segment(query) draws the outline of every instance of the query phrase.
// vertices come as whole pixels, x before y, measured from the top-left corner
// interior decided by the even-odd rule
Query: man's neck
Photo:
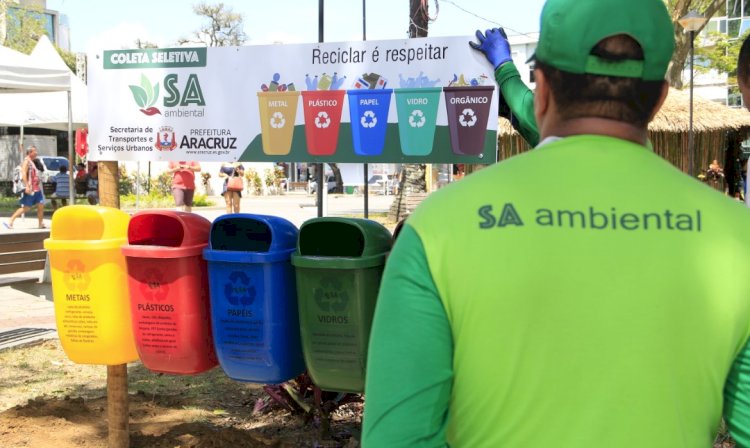
[[[551,136],[564,137],[583,134],[608,136],[629,141],[646,147],[648,139],[647,129],[639,127],[620,121],[609,119],[593,117],[585,117],[559,121],[544,127],[541,134],[541,139]]]

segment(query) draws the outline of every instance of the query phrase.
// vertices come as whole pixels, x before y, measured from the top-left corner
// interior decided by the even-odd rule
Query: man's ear
[[[666,99],[669,92],[669,85],[667,81],[664,81],[660,95],[659,100],[658,100],[654,109],[648,121],[651,122],[654,118],[657,113],[661,108]]]
[[[536,86],[534,94],[534,115],[539,129],[541,130],[543,118],[547,113],[550,105],[550,94],[549,85],[547,82],[543,72],[539,69],[535,67],[534,72]]]

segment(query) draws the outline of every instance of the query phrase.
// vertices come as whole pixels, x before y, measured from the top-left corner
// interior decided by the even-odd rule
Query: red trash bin
[[[218,365],[212,337],[207,269],[202,253],[208,244],[211,222],[201,216],[189,213],[172,211],[146,211],[137,213],[131,218],[128,228],[128,244],[121,248],[127,267],[133,330],[139,355],[145,367],[151,371],[174,374],[198,374]]]

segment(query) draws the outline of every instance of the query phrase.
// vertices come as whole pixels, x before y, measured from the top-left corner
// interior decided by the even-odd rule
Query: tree
[[[193,39],[181,38],[177,41],[180,45],[192,43],[205,45],[209,47],[234,46],[242,45],[247,39],[243,26],[244,16],[240,13],[234,13],[231,7],[226,7],[223,2],[212,5],[201,3],[193,6],[194,13],[209,20],[207,24],[203,24],[199,30],[193,32]]]
[[[738,58],[741,45],[750,33],[746,33],[739,38],[732,38],[726,34],[717,32],[710,32],[705,39],[701,39],[696,45],[695,53],[697,58],[702,62],[695,66],[697,71],[706,71],[713,69],[728,75],[727,85],[737,85],[736,75]]]
[[[10,0],[0,0],[0,19],[5,18],[5,32],[1,43],[5,46],[26,54],[30,54],[41,36],[46,33],[44,22],[41,11],[38,7],[32,6],[22,8],[11,4]]]
[[[56,50],[65,63],[72,72],[75,73],[77,69],[76,64],[76,54],[61,48],[55,44],[54,46]]]
[[[713,17],[716,13],[725,8],[726,0],[665,0],[674,25],[675,50],[671,60],[667,75],[667,79],[671,87],[682,88],[683,84],[682,76],[690,50],[690,33],[685,33],[678,20],[692,10],[694,10],[709,18]],[[698,33],[705,27],[705,23],[696,33]]]

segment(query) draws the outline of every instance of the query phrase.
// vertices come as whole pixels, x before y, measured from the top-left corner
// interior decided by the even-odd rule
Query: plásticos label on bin
[[[169,282],[164,277],[163,271],[155,269],[147,269],[142,274],[142,280],[139,287],[140,297],[144,300],[136,302],[133,308],[133,317],[137,330],[137,336],[141,349],[152,353],[165,354],[172,354],[178,349],[178,327],[175,315],[176,310],[174,304],[168,301],[170,287]]]

